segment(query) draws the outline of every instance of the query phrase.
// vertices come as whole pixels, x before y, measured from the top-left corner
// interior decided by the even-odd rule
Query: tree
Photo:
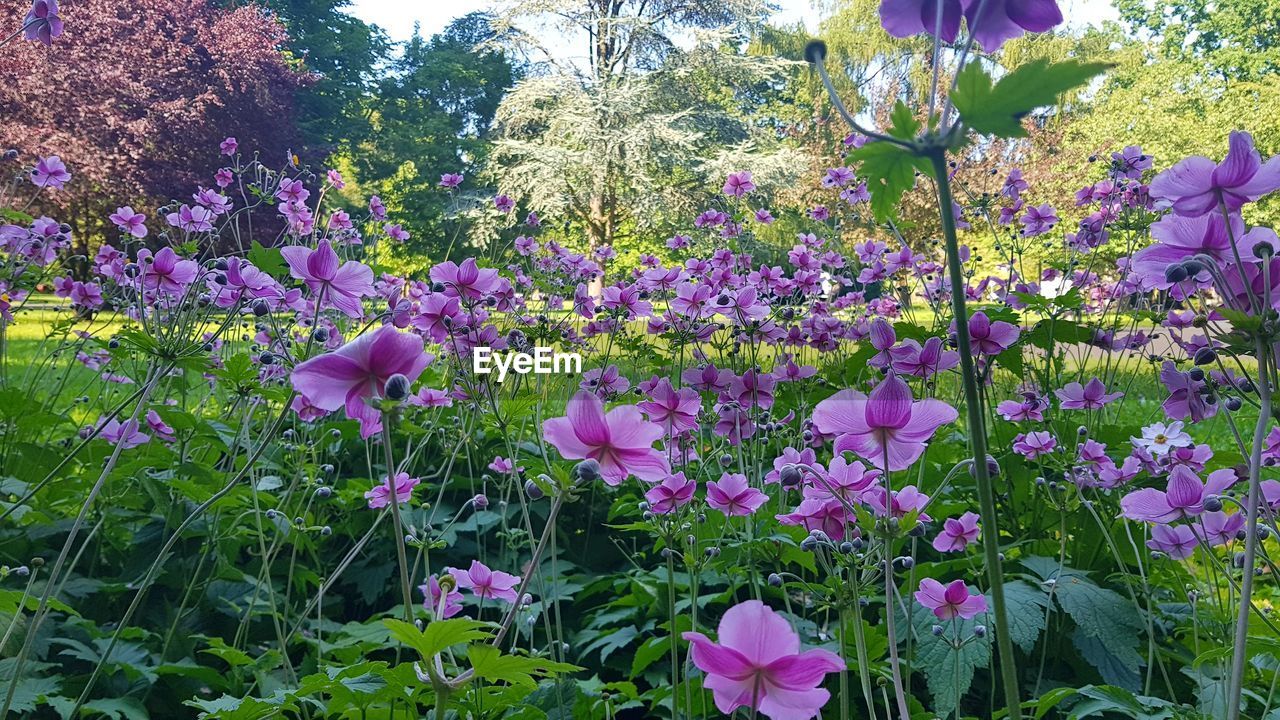
[[[309,82],[296,91],[297,121],[303,140],[310,149],[327,153],[348,146],[371,130],[366,101],[379,76],[379,68],[387,59],[389,44],[384,32],[348,13],[351,0],[255,0],[275,13],[288,32],[286,47],[289,54],[309,75]],[[249,0],[234,0],[234,4],[249,5]]]
[[[551,20],[563,34],[585,38],[588,61],[583,69],[548,53],[542,71],[519,83],[503,101],[495,118],[499,134],[488,170],[503,190],[543,214],[565,218],[585,234],[588,249],[615,243],[634,229],[652,227],[671,215],[687,217],[692,204],[704,195],[709,180],[730,170],[752,168],[761,186],[801,173],[804,161],[779,146],[777,134],[750,121],[744,97],[763,84],[780,83],[787,62],[741,52],[745,34],[763,18],[763,4],[749,0],[726,2],[699,0],[634,1],[630,0],[528,0],[517,4],[499,20],[530,53],[541,49],[534,38],[518,30],[522,22]]]
[[[1272,0],[1115,0],[1122,18],[1135,32],[1152,37],[1160,51],[1168,59],[1202,62],[1224,81],[1256,82],[1280,72],[1280,4]]]
[[[413,237],[396,256],[415,256],[419,265],[434,255],[438,259],[460,228],[446,222],[446,215],[461,221],[453,198],[436,186],[443,173],[464,173],[471,187],[488,152],[487,135],[500,101],[520,71],[507,55],[484,44],[494,36],[491,15],[475,13],[454,20],[443,32],[426,40],[416,33],[389,67],[389,71],[366,103],[369,133],[353,142],[350,152],[343,153],[339,163],[352,169],[360,193],[376,193]]]
[[[100,0],[63,6],[67,30],[50,49],[36,43],[10,44],[0,55],[0,115],[0,146],[17,148],[27,156],[59,154],[74,173],[69,192],[46,196],[62,205],[59,215],[81,235],[103,226],[114,203],[185,197],[198,182],[210,183],[219,159],[219,141],[234,135],[245,150],[261,149],[265,158],[284,160],[286,150],[297,142],[292,97],[305,78],[289,65],[280,50],[286,38],[282,26],[258,7],[216,8],[204,0]],[[18,0],[0,0],[0,17],[21,17]]]

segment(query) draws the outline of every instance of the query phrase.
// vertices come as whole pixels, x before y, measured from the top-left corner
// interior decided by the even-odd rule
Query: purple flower
[[[664,479],[645,493],[645,498],[650,504],[650,509],[657,514],[669,514],[690,502],[696,489],[696,482],[686,478],[684,472],[679,472]]]
[[[1008,40],[1021,36],[1025,32],[1040,33],[1047,32],[1063,22],[1064,18],[1055,0],[963,0],[965,7],[964,13],[970,32],[986,51],[995,52]]]
[[[1219,546],[1226,545],[1237,539],[1238,534],[1245,528],[1245,517],[1243,513],[1228,514],[1220,511],[1202,513],[1191,527],[1196,536],[1203,540],[1211,546]]]
[[[649,416],[650,421],[663,427],[667,436],[674,436],[698,428],[697,415],[701,408],[701,399],[697,391],[691,388],[674,389],[669,379],[663,378],[647,393],[648,398],[636,405]]]
[[[954,42],[958,34],[962,15],[961,0],[882,0],[880,7],[881,22],[886,32],[895,37],[905,38],[923,33],[933,35],[939,24],[939,11],[941,8],[941,28],[938,34],[946,43]]]
[[[823,434],[836,435],[835,449],[837,453],[850,450],[881,468],[893,471],[906,469],[920,457],[928,441],[940,426],[954,421],[958,416],[957,410],[937,399],[914,401],[908,385],[895,375],[889,375],[868,396],[853,390],[844,390],[817,404],[813,413],[813,424]]]
[[[763,492],[749,486],[745,475],[724,473],[718,481],[707,482],[707,504],[729,517],[750,515],[766,502],[769,497]]]
[[[1026,434],[1019,434],[1015,437],[1012,447],[1013,451],[1031,460],[1050,453],[1057,447],[1057,441],[1052,434],[1046,431],[1034,431]]]
[[[984,311],[977,311],[970,316],[968,324],[971,351],[976,355],[996,355],[1012,346],[1016,341],[1021,333],[1018,327],[1010,323],[1002,321],[992,322]]]
[[[282,248],[281,253],[289,267],[291,276],[304,282],[314,295],[323,294],[324,305],[334,307],[351,318],[362,317],[361,297],[374,295],[372,269],[354,260],[342,263],[328,240],[322,240],[314,251],[301,245]]]
[[[1222,469],[1209,474],[1203,483],[1191,469],[1184,465],[1177,465],[1170,472],[1164,491],[1148,488],[1136,490],[1124,496],[1120,501],[1121,515],[1129,519],[1162,524],[1185,517],[1195,516],[1202,513],[1204,500],[1211,496],[1220,495],[1238,480],[1233,469]]]
[[[419,589],[424,595],[423,607],[438,619],[445,619],[455,616],[462,610],[461,601],[462,597],[459,591],[452,588],[442,597],[442,590],[437,577],[433,575],[428,578],[427,584],[420,585]]]
[[[467,571],[446,567],[447,572],[454,578],[459,588],[470,590],[477,597],[483,600],[496,599],[514,604],[517,600],[515,589],[520,583],[520,578],[505,572],[493,570],[474,559]]]
[[[127,420],[123,423],[113,417],[103,425],[100,434],[101,438],[115,445],[119,445],[124,449],[131,449],[146,443],[150,441],[150,436],[141,432],[139,423],[135,420]]]
[[[71,175],[67,170],[65,165],[57,154],[39,160],[31,171],[31,178],[33,183],[42,188],[62,189],[66,183],[71,179]]]
[[[1059,221],[1059,218],[1050,204],[1046,203],[1038,206],[1033,205],[1027,206],[1024,214],[1019,220],[1024,227],[1023,232],[1023,237],[1035,237],[1046,233],[1053,229]]]
[[[664,435],[661,427],[645,420],[637,406],[619,406],[605,414],[603,402],[595,395],[585,391],[578,391],[568,403],[566,416],[547,420],[543,424],[543,437],[567,459],[595,459],[599,464],[606,484],[617,485],[633,474],[642,480],[658,481],[669,475],[669,466],[662,452],[651,446]]]
[[[498,270],[490,268],[479,268],[474,258],[468,258],[460,265],[450,261],[433,266],[429,274],[432,281],[444,285],[444,295],[470,300],[477,300],[497,289],[499,283]]]
[[[914,339],[908,339],[890,350],[891,364],[894,371],[899,374],[923,378],[929,378],[939,373],[956,367],[959,363],[959,353],[944,349],[942,338],[931,337],[922,345]]]
[[[399,224],[388,223],[383,225],[383,230],[389,238],[397,242],[405,242],[412,236]]]
[[[1244,221],[1237,215],[1230,215],[1230,223],[1218,212],[1192,217],[1169,215],[1152,225],[1151,234],[1155,242],[1134,254],[1130,266],[1144,288],[1167,289],[1174,284],[1165,274],[1170,266],[1193,258],[1198,255],[1206,255],[1224,265],[1233,265],[1237,249],[1244,261],[1253,260],[1253,247],[1263,236],[1245,232]],[[1234,251],[1231,242],[1233,237],[1238,244]],[[1207,273],[1199,279],[1209,279]]]
[[[459,173],[448,173],[442,174],[438,185],[440,187],[452,190],[461,185],[464,179],[464,175]]]
[[[980,532],[979,517],[975,512],[965,512],[960,518],[949,518],[944,521],[942,530],[934,539],[933,546],[937,551],[946,553],[963,551],[978,538]]]
[[[134,211],[130,206],[117,207],[115,212],[108,218],[124,232],[138,238],[143,238],[147,236],[148,230],[145,224],[146,215]]]
[[[579,386],[582,390],[601,394],[606,397],[610,397],[621,394],[630,388],[630,381],[622,375],[616,365],[610,364],[604,369],[596,368],[585,372]]]
[[[729,173],[723,188],[723,193],[727,196],[740,198],[755,190],[756,186],[752,179],[752,173],[748,171]]]
[[[1256,149],[1251,135],[1246,132],[1235,131],[1230,134],[1228,154],[1222,163],[1216,164],[1209,158],[1201,156],[1188,157],[1166,171],[1157,175],[1151,184],[1150,191],[1153,198],[1171,203],[1175,214],[1192,217],[1204,215],[1223,203],[1229,211],[1236,211],[1246,203],[1255,201],[1280,187],[1280,156],[1272,158],[1264,163]]]
[[[24,20],[24,39],[37,41],[47,46],[51,46],[52,38],[62,34],[64,27],[63,21],[59,18],[59,10],[57,0],[34,0],[30,9]]]
[[[1104,384],[1097,378],[1092,378],[1085,386],[1078,382],[1071,382],[1054,392],[1060,402],[1060,407],[1065,410],[1094,410],[1099,409],[1123,396],[1124,392],[1107,393]]]
[[[1196,534],[1191,527],[1183,525],[1157,525],[1151,528],[1151,537],[1145,545],[1156,551],[1164,553],[1173,559],[1178,560],[1189,558],[1194,552],[1198,544]]]
[[[204,232],[212,230],[212,222],[215,215],[213,211],[200,205],[192,206],[183,203],[177,212],[170,213],[165,217],[170,226],[176,227],[188,233],[197,232]]]
[[[141,281],[144,288],[172,295],[181,294],[195,279],[199,271],[199,265],[194,261],[182,259],[170,247],[164,247],[154,255],[144,248],[138,252],[139,265],[142,269]]]
[[[423,341],[417,335],[399,332],[392,326],[383,326],[348,343],[333,352],[317,356],[298,365],[292,373],[291,382],[294,388],[312,406],[325,411],[332,411],[344,406],[347,417],[360,421],[362,436],[366,438],[381,430],[380,411],[367,402],[373,398],[382,397],[387,380],[394,374],[403,374],[412,383],[422,372],[432,359],[423,352]]]
[[[920,583],[919,588],[914,594],[915,599],[924,607],[931,610],[938,619],[949,620],[958,616],[963,619],[971,619],[987,610],[987,603],[984,595],[978,594],[971,594],[964,581],[958,579],[945,586],[931,578],[925,578]]]
[[[1162,407],[1167,417],[1171,419],[1198,422],[1217,415],[1218,403],[1211,404],[1206,401],[1203,393],[1206,383],[1202,375],[1199,380],[1189,372],[1180,372],[1172,361],[1164,361],[1159,377],[1162,383],[1170,393],[1169,397],[1163,402]]]
[[[377,509],[389,506],[392,494],[392,482],[390,478],[385,478],[382,482],[368,491],[363,495],[367,500],[369,509]],[[396,473],[394,480],[394,496],[398,504],[403,504],[411,501],[413,489],[420,483],[420,478],[411,478],[406,472]]]
[[[238,148],[238,141],[234,136],[230,136],[221,141],[219,146],[221,154],[227,156],[231,156],[235,154]]]
[[[500,194],[494,198],[494,207],[500,212],[505,214],[513,211],[515,206],[514,200],[505,194]]]

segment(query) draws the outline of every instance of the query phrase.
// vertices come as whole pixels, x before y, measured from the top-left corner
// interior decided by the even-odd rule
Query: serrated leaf
[[[976,669],[989,667],[991,659],[989,639],[972,639],[958,649],[952,645],[953,638],[969,639],[973,637],[975,625],[987,623],[987,614],[981,614],[970,620],[940,621],[930,612],[916,606],[912,614],[911,622],[916,644],[914,666],[923,672],[933,701],[932,708],[937,715],[945,717],[955,709],[957,700],[965,695],[972,684]],[[941,624],[945,632],[940,636],[934,636],[932,629],[935,624]],[[905,626],[906,616],[900,612],[899,619]]]
[[[467,651],[469,661],[476,677],[493,682],[503,682],[527,688],[531,690],[537,687],[537,678],[548,677],[581,669],[576,666],[547,659],[514,655],[502,655],[499,649],[489,645],[472,645]]]
[[[1050,605],[1050,600],[1046,592],[1021,581],[1013,581],[1005,584],[1004,588],[1010,639],[1024,651],[1029,653],[1033,650],[1038,639],[1045,626],[1046,612]]]
[[[283,278],[288,272],[288,267],[279,248],[268,248],[255,240],[247,254],[247,260],[260,270],[276,278]]]
[[[1062,93],[1080,86],[1111,66],[1103,63],[1083,63],[1072,60],[1052,64],[1044,58],[1020,66],[1003,77],[999,82],[993,83],[989,74],[977,63],[970,63],[959,74],[952,100],[963,122],[977,132],[1004,137],[1025,137],[1027,133],[1021,121],[1036,108],[1055,104]]]
[[[870,142],[849,154],[850,161],[859,163],[858,174],[866,180],[871,199],[872,209],[877,221],[886,221],[895,218],[897,206],[904,194],[915,186],[915,171],[930,172],[930,166],[927,159],[917,156],[907,149],[888,142]]]
[[[90,711],[83,714],[87,717],[100,716],[112,718],[114,720],[149,720],[149,715],[141,702],[134,698],[123,697],[119,698],[103,698],[87,702],[81,711]]]
[[[424,660],[429,660],[448,648],[455,645],[485,640],[490,637],[485,624],[477,621],[464,618],[431,621],[421,632],[414,624],[398,620],[386,619],[381,622],[390,630],[391,637],[415,649]]]
[[[1099,587],[1086,577],[1078,574],[1064,574],[1057,578],[1054,593],[1057,602],[1076,624],[1082,636],[1072,636],[1078,650],[1112,685],[1124,679],[1129,685],[1143,660],[1135,648],[1143,628],[1141,617],[1130,601],[1114,591]]]
[[[916,120],[914,113],[908,105],[900,99],[896,104],[890,116],[890,127],[888,133],[894,137],[905,140],[911,140],[915,138],[922,126],[920,122]]]

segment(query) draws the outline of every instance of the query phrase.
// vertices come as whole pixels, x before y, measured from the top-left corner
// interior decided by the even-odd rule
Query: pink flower
[[[657,514],[669,514],[690,502],[696,489],[696,481],[687,479],[683,471],[664,479],[657,485],[645,493],[645,498],[650,504],[650,509]]]
[[[31,171],[31,178],[33,183],[42,188],[61,189],[71,179],[71,175],[67,170],[65,165],[57,154],[39,160]]]
[[[830,697],[829,692],[819,687],[825,675],[843,670],[846,664],[839,656],[827,650],[817,649],[801,652],[799,638],[785,619],[757,600],[749,600],[727,610],[718,627],[719,643],[713,642],[700,632],[686,632],[681,636],[691,644],[691,657],[694,664],[706,674],[702,687],[712,690],[717,708],[726,715],[741,707],[747,707],[773,720],[807,720],[817,715]]]
[[[638,403],[637,407],[646,413],[651,421],[662,426],[669,437],[698,428],[697,416],[701,405],[701,399],[697,391],[690,388],[683,388],[676,390],[668,379],[664,378],[647,394],[649,399]]]
[[[445,569],[456,581],[459,588],[468,589],[480,599],[498,599],[514,604],[517,599],[515,589],[520,583],[520,577],[500,571],[492,570],[478,561],[473,560],[468,570],[464,571],[452,568]]]
[[[1094,410],[1099,409],[1123,396],[1124,392],[1107,393],[1104,384],[1097,378],[1092,378],[1085,386],[1078,382],[1072,382],[1055,391],[1055,395],[1059,398],[1061,408],[1065,410],[1072,409]]]
[[[464,179],[464,175],[455,173],[445,173],[447,174],[442,174],[438,185],[443,188],[449,189],[451,190],[460,186]]]
[[[34,40],[51,47],[52,38],[62,34],[64,27],[63,21],[59,17],[57,0],[34,0],[30,9],[24,20],[24,38],[28,40]]]
[[[363,335],[333,352],[317,356],[298,365],[291,375],[292,386],[311,406],[329,412],[344,406],[347,417],[360,421],[362,437],[366,438],[381,430],[380,412],[366,401],[382,395],[387,379],[393,374],[404,374],[412,383],[432,359],[423,352],[423,340],[416,335],[401,333],[391,326],[383,326],[377,330]]]
[[[1146,544],[1149,548],[1164,553],[1173,559],[1178,560],[1189,558],[1194,552],[1199,543],[1195,531],[1190,527],[1183,525],[1161,525],[1151,527],[1151,537]]]
[[[740,198],[755,190],[756,186],[752,179],[752,173],[748,171],[729,173],[723,188],[723,193],[727,196]]]
[[[438,619],[446,619],[457,615],[462,609],[461,601],[462,597],[459,591],[452,588],[443,597],[443,609],[442,606],[442,590],[438,579],[434,575],[429,577],[427,583],[418,587],[424,595],[423,607]]]
[[[852,451],[880,468],[893,471],[906,469],[920,457],[928,441],[939,427],[958,418],[957,410],[937,399],[914,401],[908,385],[895,375],[889,375],[867,396],[853,390],[845,390],[817,404],[813,414],[813,423],[822,434],[836,435],[835,452]]]
[[[514,461],[497,455],[488,466],[489,469],[501,474],[514,474],[517,470]]]
[[[452,407],[452,399],[446,391],[433,388],[423,387],[416,393],[408,398],[408,404],[423,407]]]
[[[194,232],[206,232],[213,228],[212,222],[215,216],[212,210],[199,205],[193,207],[183,203],[177,212],[169,213],[166,217],[168,224],[189,233]]]
[[[946,553],[964,551],[967,546],[975,541],[979,534],[979,516],[972,512],[967,512],[958,518],[949,518],[944,521],[942,529],[933,541],[933,546],[937,551]]]
[[[1280,157],[1273,158],[1264,163],[1256,149],[1251,134],[1235,131],[1230,134],[1229,151],[1222,163],[1216,164],[1210,159],[1202,156],[1188,157],[1155,177],[1150,186],[1150,193],[1153,198],[1171,203],[1175,213],[1185,216],[1201,216],[1217,208],[1221,201],[1229,211],[1239,210],[1244,204],[1254,201],[1280,188]]]
[[[228,156],[234,155],[238,148],[238,140],[234,137],[226,137],[220,144],[219,146],[221,154]]]
[[[134,420],[128,420],[122,423],[115,417],[103,424],[99,437],[115,445],[120,445],[124,449],[131,449],[146,443],[150,441],[150,436],[142,433],[138,422]]]
[[[707,482],[707,504],[729,517],[750,515],[766,502],[768,497],[764,492],[750,487],[745,475],[724,473],[718,481]]]
[[[1150,487],[1136,490],[1124,496],[1120,502],[1121,516],[1134,520],[1164,524],[1183,517],[1195,516],[1202,513],[1205,499],[1221,494],[1238,480],[1233,469],[1222,469],[1210,473],[1204,482],[1186,465],[1177,465],[1170,472],[1164,492]]]
[[[420,478],[411,478],[406,472],[396,473],[394,480],[394,492],[397,503],[401,504],[411,502],[413,489],[420,483]],[[368,501],[368,508],[377,509],[389,506],[392,491],[390,478],[384,478],[383,482],[366,492],[364,496]]]
[[[968,620],[987,610],[987,603],[984,595],[971,593],[963,580],[958,579],[945,586],[931,578],[925,578],[920,583],[919,589],[914,594],[915,599],[924,607],[932,610],[937,619],[947,620],[957,617]]]
[[[510,213],[514,208],[515,204],[513,199],[503,193],[494,198],[494,205],[497,210],[502,213]]]
[[[387,223],[383,225],[383,230],[389,238],[397,242],[405,242],[412,236],[399,224]]]
[[[970,336],[970,345],[975,355],[996,355],[1012,346],[1020,334],[1020,330],[1013,324],[1001,321],[992,322],[984,311],[978,311],[969,317],[968,327]]]
[[[923,346],[915,339],[907,339],[889,350],[893,370],[899,374],[923,378],[929,378],[936,374],[956,367],[959,363],[959,355],[956,351],[944,350],[942,338],[932,337],[926,340]]]
[[[1025,434],[1020,433],[1015,438],[1011,449],[1030,460],[1051,453],[1057,446],[1057,441],[1052,434],[1046,431],[1035,431]]]
[[[367,266],[355,261],[342,263],[328,240],[322,240],[315,250],[300,246],[289,246],[280,250],[289,267],[291,276],[304,281],[313,294],[320,296],[322,292],[324,305],[337,309],[352,318],[362,317],[361,297],[374,295],[372,270]]]
[[[1197,519],[1197,524],[1191,526],[1192,530],[1198,538],[1202,539],[1211,546],[1219,546],[1226,545],[1236,540],[1238,535],[1245,527],[1245,513],[1228,514],[1218,511],[1202,513]]]
[[[494,291],[499,285],[498,270],[490,268],[479,268],[474,258],[467,258],[461,265],[448,261],[432,267],[429,274],[432,281],[444,285],[444,295],[472,300],[477,300]]]
[[[547,420],[543,424],[543,436],[567,459],[594,459],[601,465],[601,474],[608,485],[617,485],[633,474],[642,480],[659,481],[669,475],[669,466],[662,452],[651,446],[665,434],[660,426],[645,420],[639,408],[630,405],[617,407],[606,414],[601,399],[586,391],[578,391],[569,402],[566,416]]]
[[[138,238],[147,237],[148,230],[145,224],[146,215],[134,211],[130,206],[117,207],[115,212],[108,218],[124,232]]]
[[[141,281],[144,288],[174,295],[181,294],[195,279],[199,270],[199,265],[195,261],[181,259],[170,247],[164,247],[154,255],[144,248],[138,252],[139,265],[142,269]]]

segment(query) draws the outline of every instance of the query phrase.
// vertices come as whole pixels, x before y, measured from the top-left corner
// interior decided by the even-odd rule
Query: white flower
[[[1142,428],[1142,438],[1134,437],[1130,438],[1134,445],[1143,448],[1152,456],[1156,457],[1168,454],[1173,448],[1188,447],[1193,443],[1192,438],[1183,429],[1183,422],[1175,421],[1167,425],[1159,422]]]

